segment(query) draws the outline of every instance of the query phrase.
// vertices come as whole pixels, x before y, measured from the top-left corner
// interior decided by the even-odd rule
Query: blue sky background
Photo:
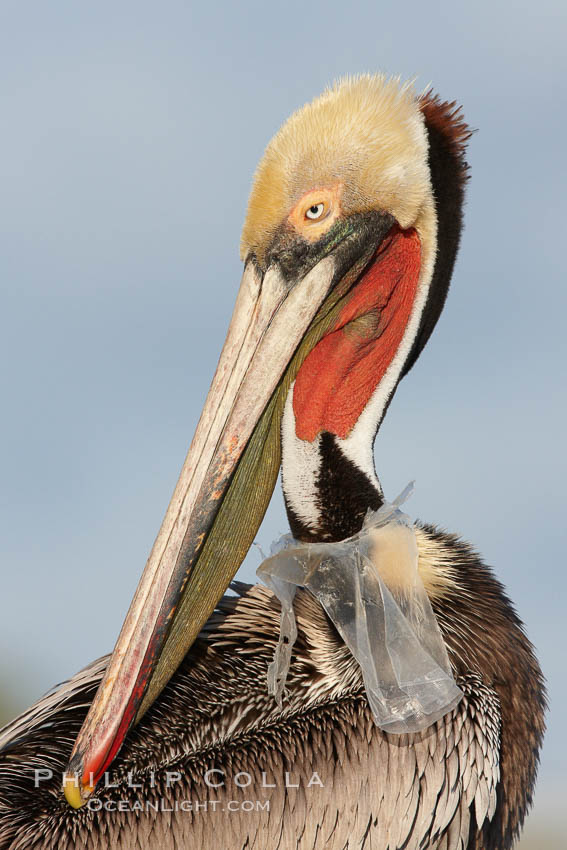
[[[0,675],[3,698],[16,710],[112,647],[176,480],[218,358],[240,277],[238,242],[253,170],[268,140],[287,116],[340,74],[379,70],[409,78],[463,104],[468,122],[478,130],[470,144],[471,173],[463,243],[445,313],[417,366],[399,388],[376,444],[377,468],[388,496],[394,496],[414,477],[418,486],[407,510],[472,540],[506,585],[538,650],[549,684],[552,708],[536,809],[548,812],[565,793],[565,448],[564,374],[566,289],[563,257],[566,228],[565,141],[567,6],[558,2],[397,3],[243,2],[236,4],[26,2],[0,3],[0,274],[1,298]],[[279,490],[257,539],[266,547],[287,526]],[[252,581],[259,557],[253,550],[240,574]]]

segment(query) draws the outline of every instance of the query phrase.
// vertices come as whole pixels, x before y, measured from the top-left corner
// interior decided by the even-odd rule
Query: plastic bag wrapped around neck
[[[377,512],[369,512],[359,533],[339,543],[301,544],[288,535],[272,547],[273,554],[258,567],[257,575],[281,601],[280,635],[273,661],[268,670],[268,688],[281,705],[293,647],[297,634],[293,603],[297,586],[306,587],[321,604],[360,666],[368,699],[376,724],[385,731],[394,733],[415,732],[427,727],[453,709],[463,695],[454,681],[444,641],[418,570],[418,551],[413,522],[399,507],[414,490],[411,483],[393,503],[385,502]]]

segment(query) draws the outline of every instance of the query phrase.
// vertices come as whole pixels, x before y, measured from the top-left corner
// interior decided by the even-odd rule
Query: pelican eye
[[[313,205],[308,208],[305,213],[305,217],[311,220],[316,220],[320,219],[325,211],[325,204],[321,202]]]

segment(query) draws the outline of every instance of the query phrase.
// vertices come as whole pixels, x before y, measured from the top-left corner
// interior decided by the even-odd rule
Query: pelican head
[[[462,150],[469,133],[454,105],[382,76],[362,76],[341,81],[290,117],[268,146],[255,175],[241,241],[243,275],[227,337],[191,447],[101,685],[76,742],[68,768],[66,796],[73,807],[83,804],[117,753],[128,730],[152,704],[182,660],[239,567],[259,527],[274,488],[282,458],[282,434],[298,457],[296,469],[284,471],[284,488],[294,533],[305,538],[328,537],[320,510],[292,479],[301,477],[302,461],[323,434],[331,434],[358,469],[371,468],[373,439],[399,380],[413,364],[437,321],[446,294],[458,245],[463,187],[467,172]]]

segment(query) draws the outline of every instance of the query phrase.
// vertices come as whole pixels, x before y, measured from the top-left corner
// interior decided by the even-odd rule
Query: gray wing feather
[[[267,694],[265,675],[278,635],[278,607],[268,592],[256,586],[239,599],[226,600],[154,708],[131,733],[115,765],[121,780],[132,770],[143,791],[120,787],[120,799],[167,797],[158,771],[171,768],[183,772],[183,784],[173,796],[194,801],[216,798],[222,807],[232,799],[269,799],[269,811],[202,812],[108,813],[71,812],[62,801],[60,790],[55,784],[34,795],[26,771],[49,760],[56,774],[63,769],[71,744],[107,662],[102,658],[35,705],[0,734],[0,850],[95,848],[195,850],[213,845],[231,850],[457,850],[476,846],[472,831],[494,816],[499,775],[499,704],[495,695],[474,672],[458,680],[466,696],[456,710],[425,731],[414,735],[386,735],[372,723],[357,667],[311,597],[298,592],[296,611],[300,633],[288,682],[289,694],[281,710]],[[202,775],[213,764],[230,776],[244,770],[256,780],[252,789],[218,788],[214,792],[203,786]],[[262,772],[271,778],[276,788],[258,788]],[[324,785],[309,787],[306,781],[315,771]],[[100,789],[98,799],[111,799],[113,791]],[[158,783],[152,788],[147,777],[156,770]],[[298,787],[285,787],[285,772]]]

